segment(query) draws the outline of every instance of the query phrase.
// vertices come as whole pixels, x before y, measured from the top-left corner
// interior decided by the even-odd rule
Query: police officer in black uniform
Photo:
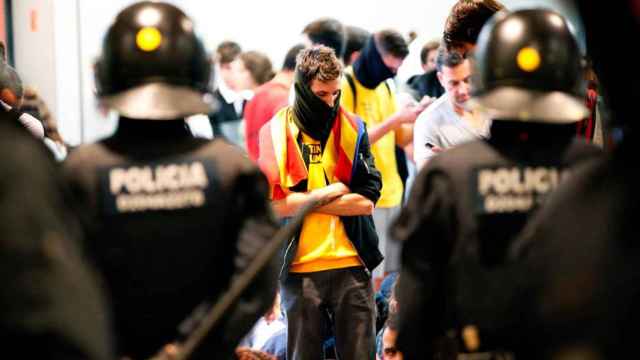
[[[35,138],[8,112],[0,109],[0,283],[3,287],[0,293],[0,341],[4,357],[10,356],[27,359],[75,359],[112,360],[109,321],[104,295],[99,286],[95,274],[88,266],[82,252],[80,233],[77,220],[73,217],[65,203],[65,193],[58,169],[40,141]]]
[[[447,352],[493,352],[504,349],[517,352],[511,345],[519,339],[513,330],[519,327],[519,304],[512,299],[520,297],[518,285],[525,275],[506,258],[516,235],[521,231],[529,216],[570,172],[569,166],[599,154],[598,149],[576,139],[574,123],[588,114],[581,98],[582,83],[579,48],[563,16],[549,10],[521,10],[509,14],[500,12],[485,26],[479,38],[474,82],[475,102],[493,118],[490,139],[472,142],[447,151],[432,159],[418,176],[408,203],[391,231],[404,243],[402,272],[399,279],[400,329],[398,347],[408,358],[425,359],[439,352],[445,358]],[[447,350],[437,350],[437,342]]]
[[[192,21],[180,9],[166,3],[145,1],[130,6],[119,13],[107,33],[96,69],[98,99],[121,115],[115,135],[97,143],[79,147],[64,163],[65,179],[71,184],[88,238],[90,253],[105,279],[112,298],[118,354],[138,359],[150,357],[164,345],[176,339],[178,326],[204,300],[215,301],[272,236],[276,228],[267,199],[268,186],[263,176],[239,150],[222,140],[209,141],[192,137],[183,119],[190,115],[209,112],[207,97],[210,69],[204,47],[194,32]],[[236,344],[273,302],[276,288],[277,268],[274,264],[263,271],[226,319],[199,354],[207,358],[228,358]]]
[[[637,71],[637,59],[632,56],[618,56],[620,44],[612,40],[620,37],[633,38],[640,36],[640,9],[637,1],[624,0],[604,3],[576,2],[585,25],[587,47],[604,91],[606,101],[611,109],[612,123],[624,128],[624,138],[609,155],[578,168],[570,180],[560,187],[530,222],[518,241],[514,260],[528,264],[526,270],[536,274],[537,281],[527,285],[527,293],[532,294],[532,306],[527,316],[539,344],[559,358],[615,359],[637,357],[638,327],[640,320],[640,258],[638,218],[640,199],[637,160],[639,147],[637,114],[640,101],[640,77]],[[615,25],[603,24],[603,19],[615,19]]]

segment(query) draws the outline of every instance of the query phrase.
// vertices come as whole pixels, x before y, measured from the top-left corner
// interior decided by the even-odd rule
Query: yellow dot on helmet
[[[138,31],[136,38],[136,43],[139,48],[144,51],[149,52],[156,50],[160,45],[162,41],[162,35],[158,29],[154,27],[145,27]]]
[[[517,57],[517,63],[520,68],[521,69],[527,72],[531,72],[536,71],[539,67],[541,62],[541,58],[540,53],[536,49],[529,47],[524,47],[518,52]]]

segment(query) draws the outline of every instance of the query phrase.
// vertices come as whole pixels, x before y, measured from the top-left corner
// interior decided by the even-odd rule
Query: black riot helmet
[[[103,43],[102,54],[96,65],[95,71],[97,95],[105,106],[112,108],[122,115],[134,119],[164,120],[180,118],[199,113],[208,113],[210,109],[211,96],[208,96],[211,71],[207,53],[203,45],[194,32],[192,21],[179,9],[172,5],[160,2],[143,1],[128,7],[119,13],[108,31]]]
[[[582,59],[577,42],[566,20],[559,14],[551,10],[539,9],[529,9],[509,13],[503,12],[496,14],[483,29],[478,40],[475,56],[475,70],[473,80],[473,99],[472,103],[489,112],[492,118],[499,119],[554,123],[569,123],[581,120],[589,114],[584,102],[585,84],[583,78]]]

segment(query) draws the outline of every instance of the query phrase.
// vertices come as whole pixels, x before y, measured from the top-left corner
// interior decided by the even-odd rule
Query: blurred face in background
[[[219,64],[219,71],[220,77],[223,81],[230,89],[235,90],[235,81],[232,69],[232,65],[230,65],[234,62],[230,62],[230,63],[223,64]]]
[[[382,342],[383,344],[383,349],[382,353],[383,355],[382,360],[403,360],[403,356],[401,352],[398,351],[396,347],[397,331],[388,327],[384,330]]]
[[[251,73],[246,67],[244,63],[240,57],[230,63],[231,76],[233,84],[232,89],[236,91],[250,90],[256,88],[258,85],[253,78]]]
[[[436,69],[436,62],[438,51],[437,49],[436,49],[428,51],[427,60],[425,64],[421,64],[425,73],[426,72],[432,71]]]
[[[390,54],[384,54],[383,56],[381,52],[383,62],[389,69],[389,70],[395,74],[397,74],[399,69],[402,64],[404,60],[404,58],[400,58]]]

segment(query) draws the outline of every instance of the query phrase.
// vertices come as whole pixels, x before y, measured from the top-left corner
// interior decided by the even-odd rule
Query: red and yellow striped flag
[[[261,128],[259,138],[260,156],[258,160],[258,164],[270,183],[273,200],[285,198],[290,188],[309,177],[297,140],[300,131],[293,120],[293,111],[291,107],[287,107],[280,110],[271,121]],[[322,155],[322,165],[330,182],[340,181],[348,186],[356,167],[356,162],[359,144],[364,133],[364,122],[340,108]]]

